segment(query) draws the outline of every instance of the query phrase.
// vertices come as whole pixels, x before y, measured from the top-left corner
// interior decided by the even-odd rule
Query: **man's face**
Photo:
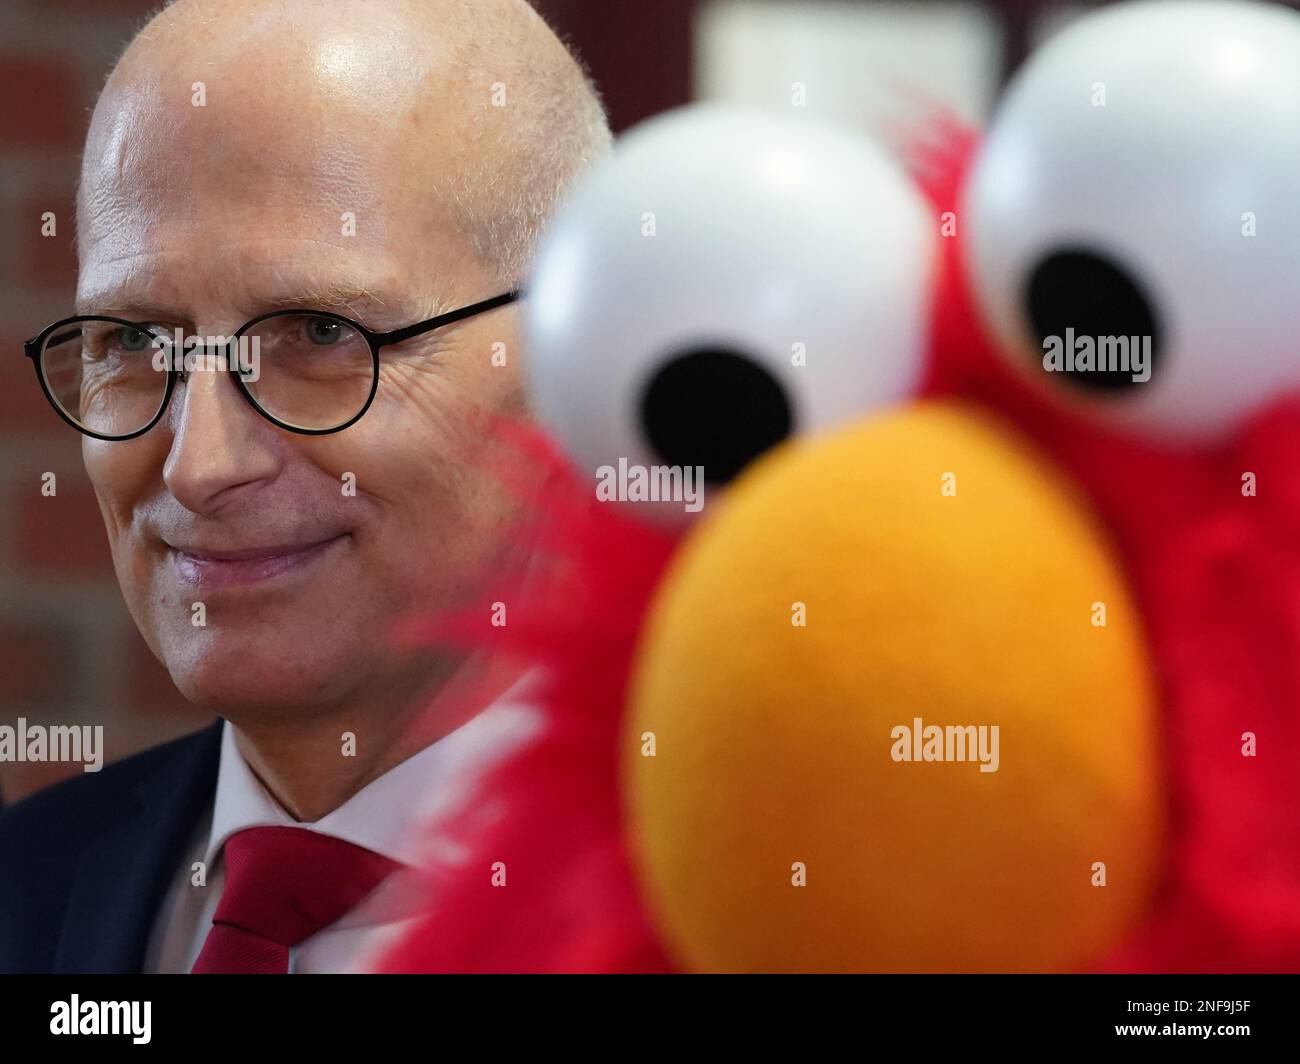
[[[196,371],[177,387],[163,420],[143,437],[123,442],[84,441],[84,459],[105,519],[119,582],[139,628],[188,698],[237,718],[240,708],[261,712],[328,706],[393,687],[392,622],[412,610],[434,608],[465,599],[468,579],[498,550],[509,505],[483,472],[484,416],[514,407],[518,397],[516,312],[505,307],[381,352],[377,395],[363,419],[338,434],[314,437],[283,431],[254,412],[226,373]],[[128,56],[100,104],[87,147],[80,216],[81,262],[77,310],[139,320],[203,336],[228,335],[257,314],[291,306],[333,309],[381,332],[499,294],[500,285],[474,256],[439,200],[438,137],[444,152],[460,151],[452,123],[427,119],[363,89],[377,75],[354,55],[341,71],[330,67],[326,41],[291,61],[275,56],[273,82],[235,76],[241,64],[196,64],[193,70],[211,73],[204,106],[194,106],[191,75],[147,73]]]

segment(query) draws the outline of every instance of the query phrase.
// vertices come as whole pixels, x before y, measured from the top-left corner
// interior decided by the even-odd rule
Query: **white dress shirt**
[[[460,806],[477,776],[533,736],[541,721],[535,709],[522,698],[523,681],[466,723],[377,778],[328,815],[312,823],[296,822],[258,780],[238,748],[230,722],[224,723],[217,786],[207,814],[200,819],[191,844],[154,922],[146,955],[145,971],[163,973],[190,972],[203,946],[224,885],[223,844],[234,833],[254,826],[294,826],[340,838],[411,867],[423,867],[431,860],[454,862],[456,857],[429,826]],[[393,875],[353,910],[290,950],[289,971],[303,973],[363,971],[428,909],[428,900],[400,873]],[[207,884],[193,886],[193,863],[204,862]]]

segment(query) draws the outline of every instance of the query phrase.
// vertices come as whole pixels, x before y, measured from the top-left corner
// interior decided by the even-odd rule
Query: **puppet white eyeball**
[[[899,167],[873,145],[855,135],[728,106],[705,103],[659,117],[625,135],[611,156],[586,176],[544,236],[532,272],[525,309],[531,391],[536,411],[583,471],[619,466],[695,467],[708,485],[726,483],[756,457],[786,438],[887,406],[913,393],[924,368],[936,223]]]
[[[968,266],[979,301],[1006,354],[1057,392],[1083,398],[1135,430],[1166,439],[1208,441],[1223,439],[1276,395],[1300,387],[1300,17],[1282,8],[1235,2],[1197,3],[1170,2],[1125,5],[1083,18],[1046,44],[1012,83],[987,135],[967,190]]]

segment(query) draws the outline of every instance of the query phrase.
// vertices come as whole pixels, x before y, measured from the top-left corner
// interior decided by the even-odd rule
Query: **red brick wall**
[[[115,55],[153,4],[138,0],[5,0],[0,5],[0,226],[5,238],[0,244],[0,724],[13,725],[18,717],[47,724],[103,724],[107,756],[112,759],[201,726],[208,719],[186,705],[141,640],[121,601],[95,499],[81,464],[79,436],[55,417],[43,398],[20,344],[50,321],[71,312],[76,273],[72,201],[82,137],[94,97]],[[6,803],[80,769],[80,765],[0,763],[0,789]],[[41,236],[41,215],[56,212],[57,235]],[[44,472],[56,474],[57,495],[41,496]]]

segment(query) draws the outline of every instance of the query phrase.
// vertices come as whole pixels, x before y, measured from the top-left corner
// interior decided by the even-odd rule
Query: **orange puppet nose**
[[[692,534],[660,591],[641,647],[630,705],[624,776],[635,850],[650,909],[677,960],[696,970],[1014,971],[1075,969],[1098,957],[1142,916],[1158,868],[1162,802],[1152,682],[1132,599],[1094,520],[1058,473],[1000,426],[970,408],[936,404],[853,427],[837,435],[780,449],[740,479],[721,511]]]

